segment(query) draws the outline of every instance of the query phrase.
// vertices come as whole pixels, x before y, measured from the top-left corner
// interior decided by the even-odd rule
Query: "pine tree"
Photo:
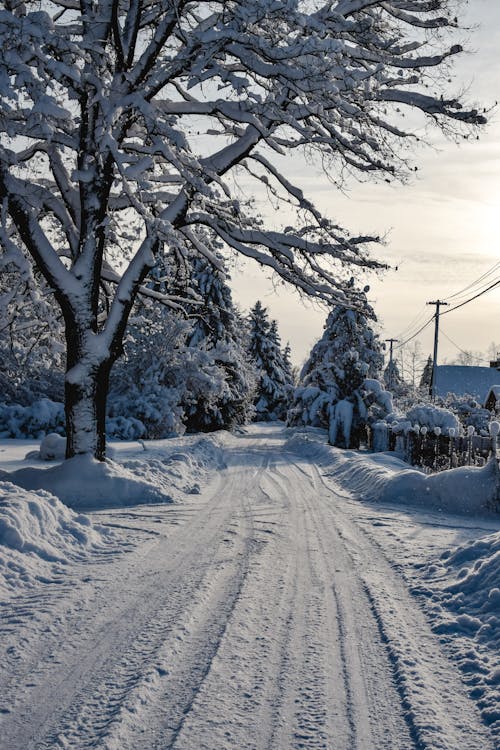
[[[193,258],[191,262],[190,283],[199,300],[188,307],[193,325],[188,341],[190,346],[200,348],[212,356],[223,377],[223,387],[216,399],[207,400],[202,394],[185,409],[185,423],[188,431],[210,431],[218,429],[229,429],[250,421],[254,413],[253,404],[256,373],[248,363],[246,354],[247,346],[245,326],[240,315],[233,304],[231,291],[228,284],[229,276],[224,269],[222,256],[218,255],[220,263],[217,268],[203,258]]]
[[[431,384],[432,379],[433,363],[432,357],[429,355],[425,366],[421,376],[420,383],[420,387],[424,387],[429,389]]]
[[[277,419],[285,419],[288,405],[292,391],[293,381],[290,366],[281,349],[281,343],[278,331],[277,322],[269,320],[267,309],[262,306],[258,300],[249,315],[250,335],[249,353],[256,366],[258,374],[257,390],[255,400],[256,420],[271,421]]]
[[[212,354],[197,346],[191,346],[192,327],[190,321],[169,309],[156,306],[146,300],[137,304],[129,328],[124,347],[125,351],[112,374],[108,412],[110,417],[125,417],[139,420],[144,427],[144,438],[160,438],[185,432],[186,412],[201,397],[209,404],[215,403],[225,388],[224,372],[216,363]]]
[[[390,361],[384,371],[383,376],[384,383],[389,390],[393,390],[401,385],[402,381],[401,375],[396,361],[394,359]]]
[[[294,386],[296,381],[297,369],[293,364],[291,358],[291,347],[288,341],[282,353],[284,370],[288,378],[291,385]]]
[[[365,412],[361,391],[365,378],[377,378],[383,365],[382,345],[372,326],[376,321],[375,313],[366,300],[367,287],[361,293],[352,291],[352,309],[336,305],[327,317],[322,338],[315,344],[301,374],[299,387],[295,391],[293,404],[288,417],[290,425],[311,425],[329,429],[334,442],[342,445],[355,447],[358,441],[357,432]],[[337,429],[339,419],[342,423],[342,430]],[[333,424],[337,425],[332,433]]]
[[[188,342],[190,346],[198,346],[211,355],[223,376],[223,388],[216,399],[208,400],[201,394],[186,410],[185,424],[189,431],[207,431],[232,428],[250,421],[253,415],[253,402],[255,383],[255,373],[246,361],[246,347],[245,332],[240,315],[234,307],[230,288],[228,284],[229,277],[224,268],[222,256],[218,255],[220,267],[216,268],[204,258],[194,258],[191,263],[191,285],[199,298],[199,304],[190,305],[189,310],[192,317],[193,327]]]

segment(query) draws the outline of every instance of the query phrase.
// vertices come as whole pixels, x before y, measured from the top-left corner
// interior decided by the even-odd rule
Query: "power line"
[[[466,355],[468,355],[471,353],[464,350],[455,343],[444,331],[441,326],[440,331],[445,338],[454,346],[457,350]],[[488,361],[480,357],[473,357],[475,356],[471,357],[478,362],[480,362],[484,363]]]
[[[430,319],[419,329],[411,336],[394,348],[398,351],[400,349],[412,340],[418,335],[433,321],[435,316],[433,314]]]
[[[454,302],[459,303],[465,299],[468,295],[473,294],[477,294],[481,293],[491,286],[491,284],[500,281],[500,278],[495,278],[492,283],[491,277],[487,282],[483,281],[479,287],[473,288],[466,294],[462,294],[455,298]],[[471,285],[472,287],[475,285]]]
[[[493,273],[500,265],[500,261],[498,261],[489,269],[479,277],[476,281],[472,282],[462,289],[457,292],[446,297],[447,300],[460,296],[478,284]]]
[[[442,315],[445,315],[464,306],[486,293],[500,284],[500,278],[488,287],[475,295],[474,296],[442,313]]]
[[[427,311],[425,305],[421,310],[404,329],[402,329],[398,336],[399,339],[403,338],[414,326],[419,324],[422,318]]]

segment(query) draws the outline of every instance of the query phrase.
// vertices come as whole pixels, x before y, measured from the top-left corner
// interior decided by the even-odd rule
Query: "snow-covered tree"
[[[202,397],[208,405],[215,404],[225,388],[224,372],[216,363],[212,355],[201,347],[189,345],[189,340],[192,335],[192,327],[189,321],[164,308],[158,310],[149,300],[144,304],[139,305],[131,321],[124,345],[125,353],[113,370],[109,402],[109,416],[132,418],[141,422],[145,429],[144,437],[161,438],[173,433],[181,433],[185,431],[186,409]]]
[[[433,366],[433,361],[431,356],[429,355],[422,373],[420,381],[420,388],[430,389],[431,384],[432,380]]]
[[[297,367],[293,365],[291,357],[291,347],[288,341],[284,348],[282,353],[283,359],[283,367],[287,377],[289,381],[292,385],[296,384],[298,376]]]
[[[0,254],[0,402],[29,406],[41,397],[59,401],[63,399],[64,380],[63,375],[64,335],[61,317],[48,287],[24,258],[21,266],[8,261],[8,256],[4,256],[5,264]]]
[[[390,391],[400,386],[402,380],[396,360],[392,359],[387,365],[384,371],[383,376],[384,384]]]
[[[266,421],[285,418],[292,390],[293,383],[288,361],[281,350],[281,344],[276,321],[270,321],[267,310],[258,300],[249,313],[249,355],[256,368],[257,374],[257,384],[255,398],[256,420]]]
[[[456,133],[484,122],[484,117],[446,93],[450,62],[462,49],[447,42],[445,32],[456,27],[455,0],[338,0],[312,3],[305,0],[232,0],[201,2],[182,0],[91,0],[6,0],[0,15],[0,159],[1,245],[8,254],[23,246],[40,270],[61,309],[66,329],[66,389],[67,457],[86,452],[105,458],[105,409],[111,368],[122,352],[127,322],[135,300],[162,246],[181,256],[194,250],[218,267],[219,261],[199,236],[200,225],[237,252],[254,259],[306,294],[333,304],[345,301],[343,285],[350,266],[375,266],[366,249],[366,237],[352,238],[321,214],[278,168],[271,153],[288,154],[302,147],[317,151],[332,176],[340,180],[345,169],[390,179],[405,174],[405,147],[417,136],[401,117],[402,110],[419,110],[431,124]],[[289,204],[293,225],[281,231],[266,229],[250,204],[242,205],[236,197],[232,176],[239,167]]]
[[[337,435],[349,446],[351,432],[355,441],[356,424],[364,413],[361,390],[366,378],[377,379],[383,366],[383,346],[373,328],[376,318],[374,311],[366,300],[366,289],[361,293],[353,293],[351,309],[338,305],[333,308],[326,321],[322,337],[314,346],[302,370],[299,385],[296,389],[288,420],[291,425],[311,425],[331,429],[332,423],[340,420],[345,427]]]
[[[222,258],[220,255],[221,267],[216,268],[204,258],[194,258],[191,263],[190,285],[198,296],[198,300],[189,306],[192,329],[187,342],[192,347],[198,346],[211,356],[223,375],[223,387],[216,398],[208,400],[202,392],[185,407],[185,423],[189,431],[207,431],[224,428],[228,429],[251,420],[254,411],[253,406],[256,373],[248,361],[247,352],[248,347],[246,327],[240,314],[233,304],[231,290],[228,283],[229,278],[222,266]]]

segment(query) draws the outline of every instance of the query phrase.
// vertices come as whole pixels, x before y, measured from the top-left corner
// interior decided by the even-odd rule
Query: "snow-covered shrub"
[[[154,381],[155,373],[145,374],[143,381],[136,384],[130,383],[127,391],[121,392],[112,389],[109,400],[107,423],[111,425],[114,436],[123,439],[133,439],[145,437],[151,439],[161,438],[174,434],[183,434],[185,429],[182,419],[184,414],[179,402],[181,395],[179,389],[169,387]],[[134,434],[136,429],[141,434]],[[121,420],[128,422],[126,426]],[[124,426],[125,432],[121,431]],[[148,377],[152,379],[149,383]]]
[[[146,436],[146,429],[143,423],[134,417],[118,416],[112,417],[110,416],[106,418],[106,435],[108,438],[112,438],[120,440],[136,440]]]
[[[41,460],[61,460],[65,458],[66,446],[66,438],[56,433],[48,433],[42,440],[40,445],[39,456]]]
[[[0,404],[0,438],[35,439],[41,438],[50,433],[64,434],[65,428],[65,422],[64,407],[62,403],[54,402],[45,398],[26,406],[18,404]]]
[[[140,437],[159,438],[174,434],[182,434],[185,430],[185,409],[201,397],[209,404],[215,403],[225,386],[224,373],[214,360],[213,353],[198,346],[190,346],[187,342],[192,326],[190,322],[167,310],[159,312],[146,303],[138,310],[138,314],[132,320],[125,347],[125,355],[116,365],[112,374],[108,410],[109,417],[124,417],[136,420],[144,426],[145,434]]]
[[[481,406],[473,396],[466,394],[467,395],[458,396],[450,392],[445,398],[440,399],[438,403],[452,412],[457,416],[461,424],[464,429],[469,426],[473,426],[477,434],[488,435],[488,426],[493,417],[492,413],[487,409]]]
[[[439,407],[429,403],[425,404],[423,403],[415,406],[406,413],[406,418],[412,425],[417,424],[421,427],[424,426],[429,430],[434,430],[439,427],[441,433],[448,434],[450,429],[455,430],[455,434],[459,434],[460,424],[458,418],[450,410]]]

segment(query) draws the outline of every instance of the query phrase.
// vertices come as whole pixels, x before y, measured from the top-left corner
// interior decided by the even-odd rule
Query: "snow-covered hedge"
[[[28,406],[22,406],[18,404],[10,404],[0,403],[0,438],[36,439],[44,437],[48,433],[64,434],[65,428],[64,404],[44,398]]]
[[[441,405],[453,412],[458,418],[465,429],[469,426],[474,427],[476,434],[488,435],[489,424],[493,418],[493,414],[489,410],[482,407],[475,398],[469,395],[459,396],[449,393],[445,398],[440,401]]]
[[[44,398],[28,406],[0,403],[0,439],[10,438],[19,439],[41,439],[51,434],[65,436],[65,421],[64,404]],[[108,437],[123,440],[135,440],[146,436],[147,431],[143,422],[134,416],[125,416],[117,414],[106,419],[106,433]],[[126,409],[130,409],[130,402],[120,404]],[[142,414],[149,404],[145,403],[142,407]],[[168,426],[178,424],[171,419]]]
[[[407,411],[406,415],[406,419],[412,425],[416,424],[420,427],[426,427],[430,432],[436,428],[440,428],[441,433],[448,434],[450,429],[455,430],[455,434],[459,432],[460,424],[458,418],[450,410],[438,407],[432,404],[427,403],[425,404],[419,404]]]

